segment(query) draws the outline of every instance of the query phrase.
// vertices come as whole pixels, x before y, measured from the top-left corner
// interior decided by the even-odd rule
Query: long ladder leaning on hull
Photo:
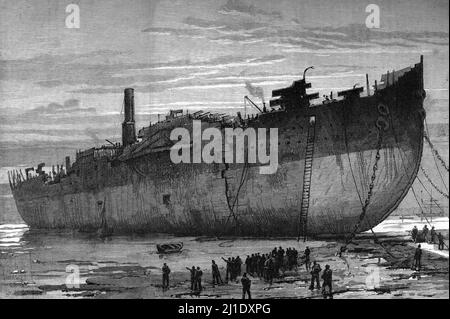
[[[307,238],[307,226],[308,214],[310,198],[310,193],[313,161],[314,153],[315,131],[315,117],[311,117],[309,123],[307,141],[306,147],[303,180],[302,196],[301,205],[299,226],[300,226],[298,237],[298,241],[302,235],[305,242]]]

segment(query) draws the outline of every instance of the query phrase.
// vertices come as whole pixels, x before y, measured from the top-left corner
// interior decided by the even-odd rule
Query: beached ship
[[[32,228],[93,230],[108,229],[115,233],[158,232],[192,235],[304,236],[309,235],[334,235],[365,231],[377,225],[395,210],[407,193],[418,173],[423,150],[424,108],[423,58],[412,67],[385,73],[379,82],[371,86],[367,79],[367,89],[357,86],[330,96],[315,104],[310,102],[319,98],[319,93],[306,93],[311,87],[304,76],[288,87],[273,91],[269,107],[258,107],[259,113],[252,117],[217,114],[206,112],[185,113],[181,110],[171,112],[165,119],[140,130],[136,136],[134,116],[134,89],[125,89],[125,117],[122,127],[122,144],[116,143],[78,152],[73,164],[67,156],[65,165],[57,166],[53,173],[43,171],[44,164],[22,171],[10,171],[10,184],[18,210],[24,221]],[[191,131],[194,119],[202,122],[202,129],[210,127],[224,129],[228,127],[255,128],[278,128],[278,168],[275,174],[259,174],[260,163],[173,163],[170,158],[170,151],[175,142],[170,139],[170,132],[177,127],[184,127]]]

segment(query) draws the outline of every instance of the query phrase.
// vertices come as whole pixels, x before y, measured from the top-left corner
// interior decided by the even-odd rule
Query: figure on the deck
[[[413,270],[417,270],[420,271],[421,267],[421,258],[422,254],[421,245],[419,244],[415,251],[413,267]]]

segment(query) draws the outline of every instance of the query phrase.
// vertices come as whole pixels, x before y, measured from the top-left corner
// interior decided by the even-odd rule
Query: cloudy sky
[[[135,87],[138,125],[144,126],[171,108],[200,109],[234,112],[243,109],[243,96],[247,94],[245,81],[264,88],[268,100],[272,89],[288,85],[300,76],[304,68],[311,65],[316,67],[309,75],[314,89],[324,93],[365,83],[364,74],[369,72],[372,82],[388,69],[399,69],[418,62],[420,54],[425,55],[425,80],[432,111],[428,113],[428,123],[448,123],[448,0],[413,0],[377,1],[380,11],[380,29],[366,28],[366,6],[371,2],[351,0],[280,0],[276,1],[236,0],[169,0],[79,0],[0,0],[0,150],[0,167],[16,164],[31,165],[37,149],[63,150],[67,147],[98,145],[107,137],[119,142],[123,88]],[[72,3],[78,4],[80,9],[80,29],[66,28],[66,6]]]

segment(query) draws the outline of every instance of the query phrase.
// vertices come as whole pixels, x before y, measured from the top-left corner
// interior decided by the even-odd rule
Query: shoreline
[[[7,288],[0,293],[11,298],[134,298],[142,299],[153,298],[169,299],[174,298],[223,298],[240,299],[242,291],[241,282],[213,287],[210,267],[202,265],[210,265],[211,259],[219,260],[217,256],[210,256],[206,249],[201,258],[203,274],[202,284],[205,288],[200,295],[190,292],[190,272],[181,270],[180,266],[171,267],[171,263],[178,262],[184,258],[183,254],[168,256],[159,256],[160,262],[153,262],[149,265],[138,261],[119,262],[110,260],[96,262],[70,259],[55,262],[39,261],[33,265],[31,280],[4,280]],[[342,243],[335,241],[313,241],[299,244],[299,257],[303,254],[304,245],[310,245],[312,260],[316,260],[323,267],[328,263],[333,271],[333,283],[334,299],[359,298],[449,298],[448,287],[449,280],[448,269],[448,258],[423,249],[422,268],[420,272],[410,270],[415,248],[405,234],[393,234],[376,235],[385,248],[376,243],[366,234],[360,235],[348,246],[348,250],[340,258],[337,253]],[[276,298],[322,298],[320,291],[308,291],[310,276],[305,270],[304,266],[300,266],[298,271],[288,271],[280,278],[274,280],[272,285],[251,276],[252,284],[252,295],[253,299]],[[60,280],[54,280],[53,272],[63,269],[68,264],[76,264],[80,266],[80,278],[83,283],[77,288],[69,288]],[[238,239],[232,242],[232,247],[220,247],[221,240],[204,242],[193,240],[193,245],[210,245],[233,251],[238,245],[250,245],[253,241],[245,239]],[[165,291],[161,288],[161,266],[164,261],[173,269],[170,278],[170,289]],[[269,241],[259,241],[268,249],[254,250],[265,254],[274,244]],[[223,280],[225,276],[224,265],[220,259],[219,267]],[[283,248],[291,247],[292,241],[287,241]],[[185,266],[191,267],[190,261],[186,260]],[[448,239],[448,230],[444,236]],[[283,240],[278,239],[277,244]]]

